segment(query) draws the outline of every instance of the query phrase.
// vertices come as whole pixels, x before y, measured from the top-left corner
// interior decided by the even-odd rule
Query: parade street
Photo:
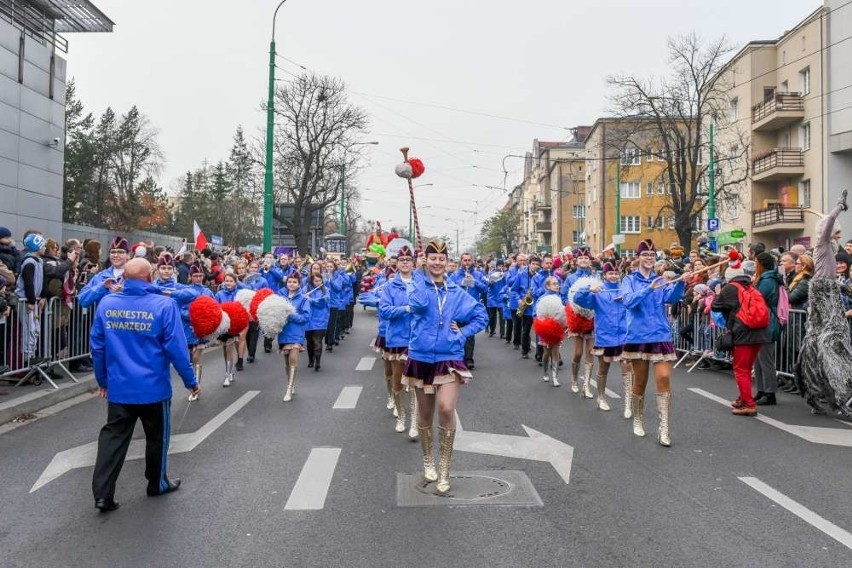
[[[800,398],[786,395],[757,419],[732,416],[726,401],[737,395],[732,378],[726,374],[676,368],[673,379],[672,448],[661,447],[656,440],[656,417],[651,406],[646,412],[647,438],[636,438],[622,415],[621,385],[611,370],[611,412],[602,412],[565,386],[556,389],[541,380],[540,369],[497,338],[477,337],[475,380],[461,391],[451,497],[437,497],[430,485],[423,490],[420,445],[393,431],[380,362],[367,346],[375,333],[375,311],[356,309],[355,328],[333,353],[324,353],[322,371],[315,374],[302,358],[297,394],[289,404],[281,401],[284,384],[281,358],[261,353],[227,390],[220,385],[223,365],[220,348],[206,352],[202,397],[187,410],[186,392],[175,379],[169,474],[184,481],[178,493],[147,498],[140,450],[132,447],[118,483],[119,510],[105,515],[92,508],[92,446],[105,419],[106,403],[93,396],[78,405],[0,434],[0,519],[2,566],[370,566],[845,566],[852,545],[851,475],[852,427],[830,417],[812,416]]]

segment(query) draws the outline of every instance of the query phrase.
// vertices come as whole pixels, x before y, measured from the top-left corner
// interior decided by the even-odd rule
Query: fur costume
[[[256,313],[258,322],[261,330],[266,337],[273,338],[277,337],[281,332],[286,324],[290,316],[295,310],[291,302],[282,296],[273,294],[268,296],[259,303]]]
[[[839,283],[831,278],[813,278],[810,283],[808,317],[805,336],[802,342],[797,363],[797,375],[803,386],[807,403],[819,413],[840,411],[848,417],[852,417],[852,411],[844,405],[852,396],[852,348],[850,344],[849,326],[841,304]]]

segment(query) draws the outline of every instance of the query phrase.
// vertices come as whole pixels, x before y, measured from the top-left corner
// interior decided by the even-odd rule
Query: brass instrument
[[[311,266],[314,262],[314,261],[310,255],[306,255],[306,256],[298,266],[297,269],[300,272],[304,272],[306,267]]]
[[[351,260],[348,265],[344,268],[345,273],[350,274],[354,273],[356,270],[354,263]]]
[[[528,267],[528,276],[529,284],[525,296],[519,301],[519,305],[516,314],[518,317],[522,317],[527,308],[533,304],[532,291],[532,279],[538,269],[537,267]]]

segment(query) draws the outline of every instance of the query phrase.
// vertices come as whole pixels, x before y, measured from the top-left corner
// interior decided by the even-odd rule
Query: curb
[[[90,373],[79,378],[79,383],[72,382],[62,385],[57,389],[50,388],[46,390],[39,390],[0,404],[0,425],[10,422],[17,416],[28,413],[35,413],[49,407],[93,390],[97,388],[97,383],[93,374]]]

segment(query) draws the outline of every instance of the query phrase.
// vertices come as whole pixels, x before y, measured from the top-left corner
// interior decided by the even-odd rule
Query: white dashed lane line
[[[361,358],[357,366],[356,367],[356,371],[371,371],[376,360],[376,357],[365,357],[367,356]]]
[[[333,406],[333,409],[355,409],[363,387],[359,386],[345,386],[341,391],[336,401]]]
[[[285,510],[319,510],[323,509],[333,475],[341,452],[340,448],[325,447],[312,449],[285,506]]]

